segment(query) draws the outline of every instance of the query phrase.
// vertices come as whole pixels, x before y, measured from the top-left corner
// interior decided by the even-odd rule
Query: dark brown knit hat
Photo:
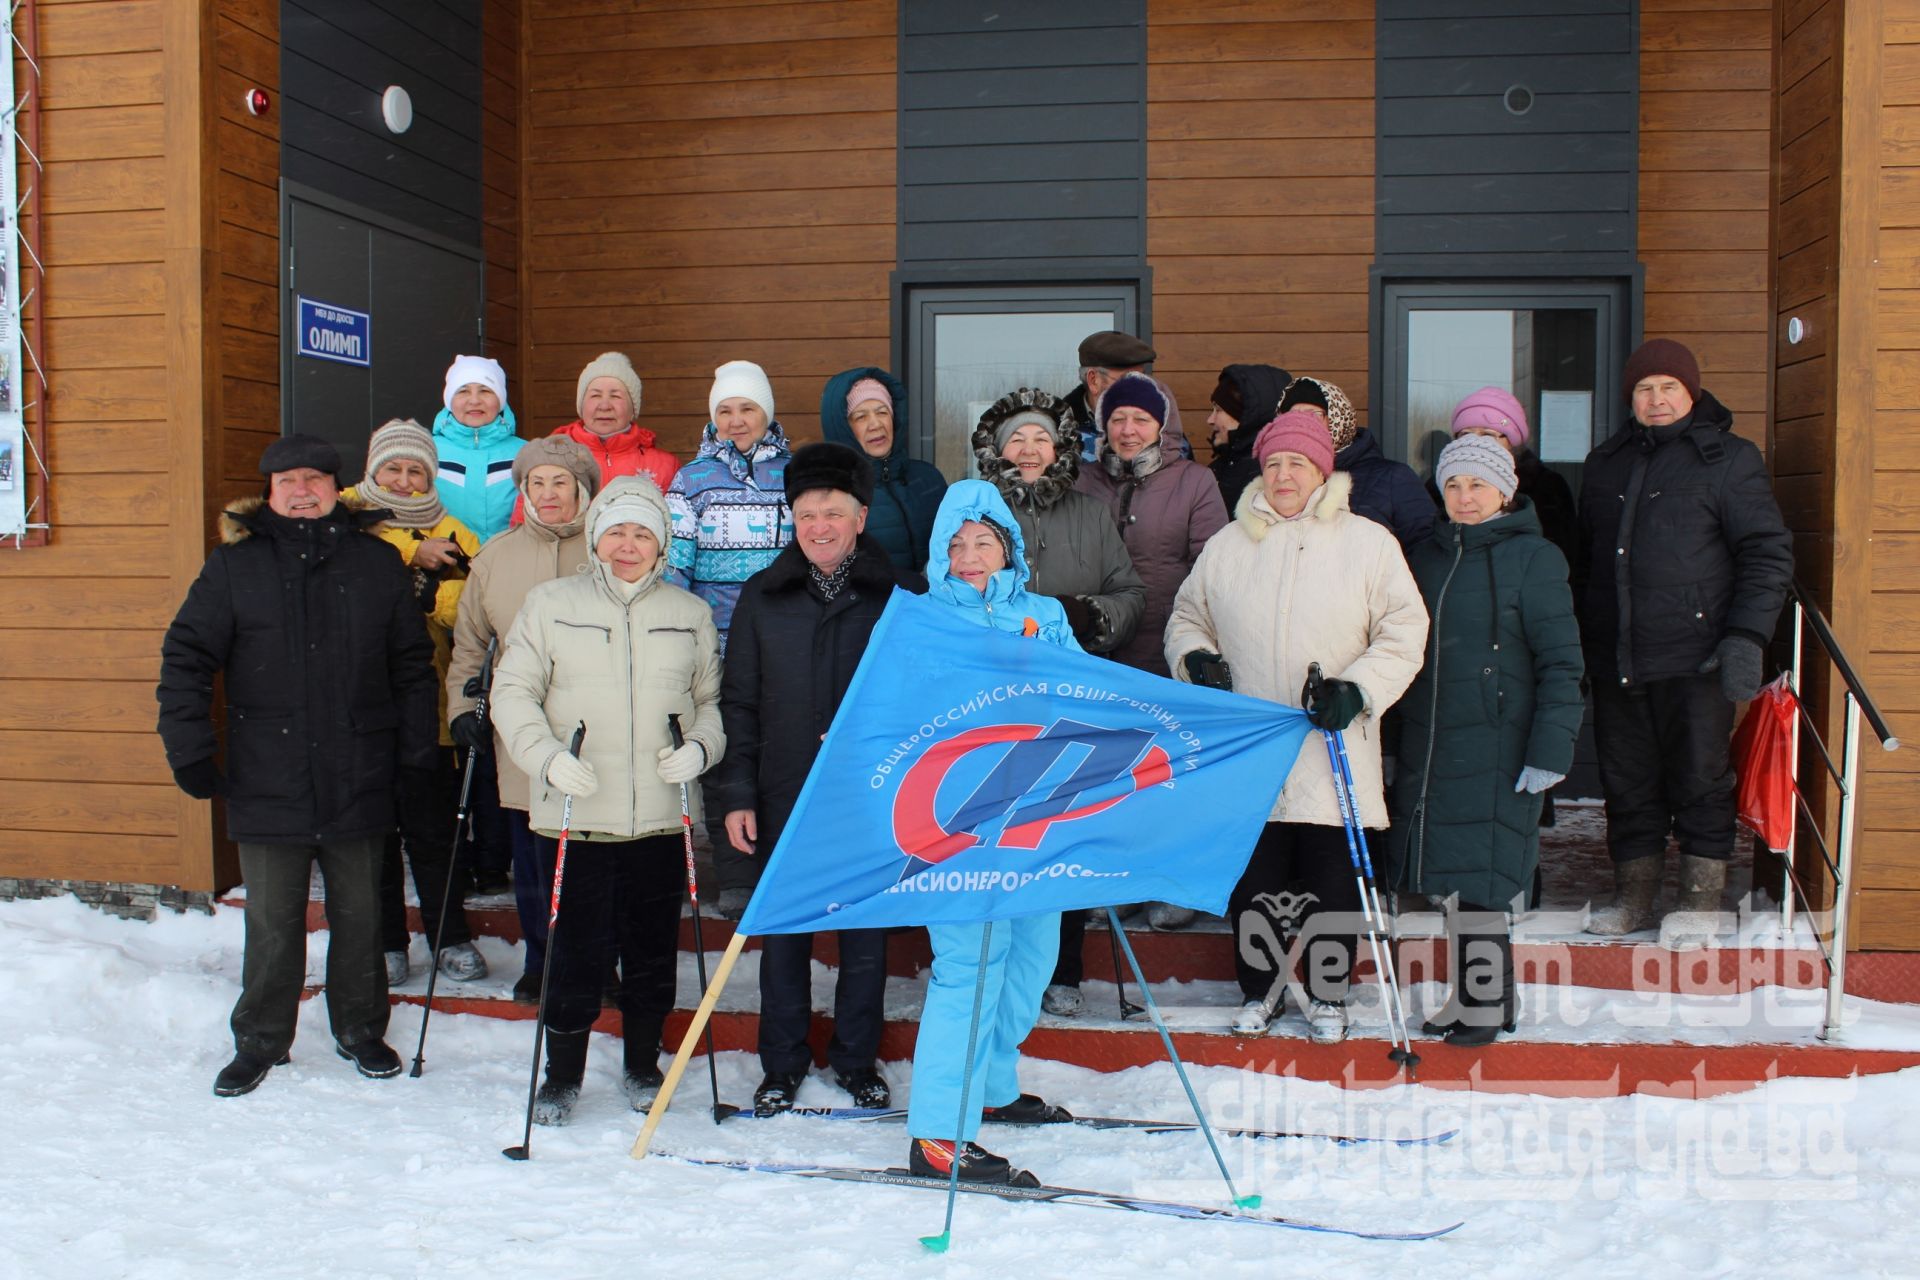
[[[1659,338],[1647,341],[1632,354],[1626,362],[1622,384],[1624,397],[1631,402],[1635,385],[1648,377],[1663,374],[1673,377],[1685,387],[1691,399],[1698,400],[1701,390],[1699,369],[1694,354],[1685,345],[1670,339]]]

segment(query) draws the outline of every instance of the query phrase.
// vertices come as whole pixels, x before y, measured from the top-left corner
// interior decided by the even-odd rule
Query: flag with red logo
[[[748,935],[976,921],[1150,900],[1221,914],[1310,726],[1300,709],[1171,680],[1040,641],[967,625],[934,601],[897,591],[879,623],[739,928]]]

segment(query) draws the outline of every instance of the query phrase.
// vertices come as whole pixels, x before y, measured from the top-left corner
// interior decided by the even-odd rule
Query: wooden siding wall
[[[1853,936],[1858,947],[1920,949],[1920,413],[1920,1],[1884,0],[1883,21],[1867,27],[1850,13],[1842,28],[1850,69],[1844,78],[1849,220],[1856,243],[1843,246],[1842,268],[1859,280],[1856,314],[1871,330],[1872,383],[1858,376],[1857,365],[1844,366],[1842,381],[1861,401],[1855,419],[1864,447],[1843,448],[1842,501],[1866,521],[1870,552],[1856,538],[1837,561],[1836,580],[1871,587],[1856,594],[1866,616],[1853,632],[1855,649],[1868,648],[1865,679],[1906,747],[1890,754],[1867,744],[1862,805],[1861,870]]]
[[[895,262],[897,0],[813,0],[803,3],[703,3],[635,12],[630,0],[522,0],[527,14],[526,94],[521,122],[526,180],[523,433],[536,436],[574,418],[577,372],[601,351],[625,350],[644,381],[641,421],[684,458],[697,446],[714,369],[729,358],[754,359],[768,371],[782,422],[794,439],[818,438],[818,399],[826,377],[855,364],[886,364],[889,350],[889,274]]]
[[[258,461],[268,444],[280,434],[279,184],[281,157],[279,0],[219,0],[215,31],[217,69],[214,82],[217,220],[209,330],[218,335],[219,368],[206,413],[217,429],[207,444],[214,458],[213,511],[235,498],[260,492]],[[247,87],[261,86],[273,97],[275,109],[255,118],[242,105]]]
[[[1771,118],[1772,38],[1767,0],[1642,0],[1640,22],[1640,117],[1639,256],[1645,267],[1644,334],[1676,338],[1692,347],[1700,363],[1704,385],[1735,414],[1737,432],[1766,448],[1768,440],[1768,227]]]
[[[189,850],[206,848],[207,806],[188,803],[173,786],[153,729],[159,637],[175,606],[185,562],[168,525],[192,512],[190,538],[199,539],[202,481],[198,426],[179,411],[184,390],[198,413],[201,224],[179,196],[198,189],[203,122],[197,115],[203,32],[196,7],[157,0],[61,3],[41,2],[38,11],[42,83],[47,341],[49,464],[54,475],[51,546],[0,554],[8,608],[0,622],[0,669],[7,672],[7,696],[0,700],[0,807],[11,835],[0,846],[0,875],[170,883],[204,887],[210,867],[195,865]]]
[[[521,357],[521,227],[522,171],[519,128],[522,78],[522,9],[520,0],[484,0],[482,11],[482,84],[481,155],[482,247],[485,258],[484,291],[485,353],[500,361],[507,373],[510,405],[520,401]]]
[[[1208,456],[1204,419],[1220,367],[1231,362],[1264,362],[1334,381],[1366,413],[1368,350],[1368,270],[1374,254],[1374,0],[1148,0],[1148,262],[1153,269],[1155,370],[1174,390],[1199,458]]]

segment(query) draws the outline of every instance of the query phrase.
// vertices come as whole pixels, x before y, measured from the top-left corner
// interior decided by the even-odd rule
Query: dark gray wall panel
[[[1141,264],[1145,247],[1145,0],[1029,0],[1013,5],[975,0],[903,0],[899,85],[899,261],[904,268],[1005,266],[1014,270],[1068,261],[1094,267]]]
[[[282,173],[286,178],[465,244],[479,246],[481,226],[481,0],[282,0]],[[389,133],[380,117],[380,93],[393,83],[405,88],[414,102],[414,122],[406,134]]]
[[[1495,271],[1499,261],[1567,254],[1635,257],[1637,209],[1637,10],[1631,0],[1379,0],[1376,41],[1376,176],[1377,252],[1383,260],[1398,256],[1485,258]],[[1507,110],[1504,93],[1515,84],[1531,89],[1534,104],[1522,115]]]

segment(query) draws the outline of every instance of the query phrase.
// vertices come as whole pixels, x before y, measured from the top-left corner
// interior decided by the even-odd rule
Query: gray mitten
[[[1729,633],[1720,640],[1713,654],[1698,668],[1701,675],[1719,671],[1722,693],[1732,702],[1739,703],[1751,700],[1758,694],[1763,682],[1763,653],[1760,645],[1745,635]]]

